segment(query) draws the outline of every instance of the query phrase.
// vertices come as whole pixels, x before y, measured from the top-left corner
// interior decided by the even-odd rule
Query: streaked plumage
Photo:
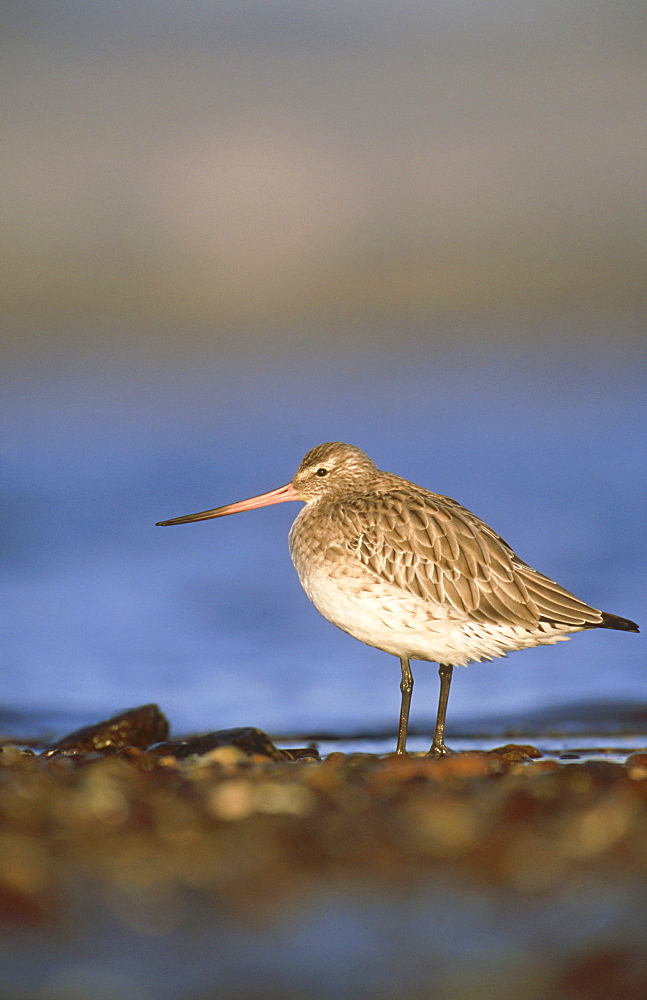
[[[310,450],[289,485],[243,502],[162,523],[169,524],[209,518],[292,499],[305,501],[289,533],[290,553],[305,592],[324,617],[359,640],[400,657],[402,673],[402,701],[397,750],[404,753],[412,685],[409,659],[436,661],[440,666],[441,696],[432,753],[444,753],[444,717],[453,667],[500,656],[515,650],[565,640],[572,632],[598,627],[638,632],[636,623],[594,609],[521,560],[498,534],[457,502],[378,469],[359,448],[333,441]]]

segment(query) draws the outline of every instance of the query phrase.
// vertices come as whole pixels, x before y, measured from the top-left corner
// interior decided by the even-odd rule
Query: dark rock
[[[215,731],[187,741],[172,741],[162,742],[150,748],[151,752],[159,756],[172,756],[178,759],[185,759],[193,755],[203,755],[216,748],[230,746],[235,747],[251,757],[258,754],[276,761],[290,759],[288,754],[275,746],[267,734],[258,728],[250,727],[242,727]]]
[[[115,753],[126,747],[137,747],[143,749],[168,737],[169,727],[167,719],[156,704],[149,704],[128,710],[102,722],[81,728],[62,738],[43,754],[47,756],[62,752],[71,753]]]
[[[319,751],[314,747],[305,747],[301,748],[286,748],[281,751],[289,760],[298,760],[312,758],[316,760],[320,759]]]

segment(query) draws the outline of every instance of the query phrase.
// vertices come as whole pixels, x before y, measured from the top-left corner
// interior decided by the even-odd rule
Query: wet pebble
[[[630,756],[626,762],[626,766],[628,777],[633,780],[641,781],[647,779],[647,753],[637,753]]]
[[[136,747],[145,749],[152,744],[167,738],[169,730],[168,721],[156,704],[150,704],[131,709],[101,722],[78,729],[59,740],[44,752],[46,756],[59,752],[76,753],[85,753],[93,751],[104,753],[113,753],[126,747]]]
[[[164,741],[150,748],[152,752],[161,756],[173,756],[180,760],[195,756],[202,756],[220,747],[235,747],[249,757],[256,756],[276,761],[292,759],[288,753],[276,747],[268,735],[258,728],[252,727],[241,727],[223,730],[218,730],[186,741]]]

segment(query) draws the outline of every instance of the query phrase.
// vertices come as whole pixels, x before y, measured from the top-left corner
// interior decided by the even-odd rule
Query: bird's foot
[[[435,740],[427,755],[431,757],[438,758],[455,753],[443,743],[445,742],[437,742]]]

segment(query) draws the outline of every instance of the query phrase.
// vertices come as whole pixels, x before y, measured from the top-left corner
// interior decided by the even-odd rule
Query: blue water
[[[3,396],[11,421],[3,446],[3,707],[52,723],[63,712],[87,721],[138,703],[156,700],[166,712],[176,733],[248,724],[276,732],[395,727],[399,700],[397,661],[342,634],[320,617],[302,592],[289,558],[286,533],[298,507],[286,504],[221,520],[161,529],[154,522],[253,495],[287,482],[306,450],[324,440],[341,439],[364,448],[378,465],[459,500],[498,530],[522,557],[593,605],[647,624],[645,575],[647,471],[645,360],[562,348],[557,337],[550,348],[514,349],[488,341],[462,350],[421,341],[403,350],[387,343],[332,356],[305,348],[273,357],[270,349],[199,357],[62,360],[5,373]],[[499,713],[507,715],[576,701],[647,700],[644,636],[596,630],[564,642],[456,672],[448,721]],[[435,713],[438,680],[433,665],[417,663],[412,723],[425,726]]]

